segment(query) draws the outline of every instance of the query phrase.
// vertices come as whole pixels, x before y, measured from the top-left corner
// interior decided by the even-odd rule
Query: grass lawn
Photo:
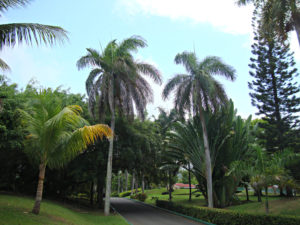
[[[206,202],[205,202],[204,198],[200,192],[195,192],[197,193],[192,194],[192,201],[190,202],[188,201],[189,195],[189,189],[178,189],[171,193],[173,198],[172,201],[179,204],[189,205],[198,206],[205,206]],[[156,198],[158,198],[160,200],[167,200],[169,199],[169,195],[164,195],[160,194],[163,192],[167,192],[167,188],[162,188],[160,189],[154,189],[145,191],[148,197],[145,202],[149,204],[155,204]],[[199,198],[195,196],[198,195],[200,194]],[[192,192],[196,191],[194,190],[196,189],[192,189]]]
[[[31,212],[34,202],[33,198],[14,196],[10,195],[6,195],[0,194],[0,224],[21,225],[44,225],[48,224],[55,225],[67,224],[90,225],[127,225],[127,222],[121,217],[117,215],[113,215],[105,217],[102,212],[90,210],[80,209],[50,201],[42,201],[40,214],[38,215],[32,214]]]
[[[269,204],[270,214],[279,215],[287,215],[300,216],[300,198],[298,197],[295,199],[283,198],[276,196],[271,195],[269,198]],[[232,206],[225,208],[225,210],[230,210],[258,214],[265,214],[265,208],[264,197],[262,197],[263,202],[257,202],[257,197],[252,195],[254,194],[250,191],[250,202]],[[206,203],[203,196],[196,197],[199,192],[192,195],[192,201],[190,202],[188,201],[189,195],[189,189],[181,189],[175,190],[172,194],[173,198],[172,201],[178,204],[194,206],[199,207],[203,207]],[[158,198],[160,200],[168,200],[169,196],[167,195],[161,195],[162,192],[167,192],[166,188],[157,189],[147,190],[146,193],[149,196],[145,202],[149,204],[155,204],[155,198]],[[246,200],[246,196],[244,192],[242,192],[237,195],[240,201],[243,202]],[[192,188],[192,192],[194,191]]]

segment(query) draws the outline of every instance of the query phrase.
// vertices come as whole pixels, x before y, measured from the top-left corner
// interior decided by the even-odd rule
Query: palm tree
[[[251,2],[255,4],[256,6],[261,8],[261,13],[262,23],[263,29],[270,29],[275,31],[282,40],[287,40],[287,33],[291,31],[295,30],[298,38],[299,46],[300,44],[300,5],[298,0],[239,0],[236,2],[240,5],[245,5]]]
[[[6,46],[13,47],[17,43],[21,43],[25,42],[26,44],[30,44],[35,43],[38,45],[42,43],[52,45],[57,41],[61,42],[65,39],[67,39],[67,32],[63,29],[57,26],[44,25],[35,23],[13,23],[9,24],[0,24],[0,51]],[[4,12],[11,8],[21,7],[27,5],[32,0],[0,0],[0,12]],[[0,68],[4,70],[9,70],[9,66],[0,58]]]
[[[145,115],[145,108],[147,103],[152,101],[153,96],[151,87],[141,74],[150,76],[156,83],[161,83],[161,76],[159,71],[153,66],[147,63],[136,61],[131,53],[138,50],[138,48],[147,46],[145,40],[138,36],[134,36],[124,40],[120,43],[117,43],[116,40],[110,41],[101,54],[96,50],[89,48],[87,50],[87,54],[79,59],[77,63],[78,70],[89,66],[93,67],[86,81],[86,88],[89,99],[89,103],[90,109],[94,114],[96,105],[97,105],[99,121],[102,121],[106,113],[110,112],[111,120],[111,129],[115,130],[115,115],[117,110],[120,115],[124,115],[133,118],[134,114],[134,106],[139,116],[143,119]],[[112,167],[113,145],[113,139],[111,139],[109,146],[106,186],[105,204],[104,213],[109,216],[111,187]]]
[[[50,90],[44,90],[34,96],[34,100],[31,102],[31,106],[28,112],[21,111],[24,117],[26,126],[26,130],[28,134],[25,144],[26,152],[39,166],[39,177],[35,203],[32,212],[38,214],[40,210],[40,205],[42,198],[44,180],[46,167],[55,168],[61,167],[73,158],[90,144],[94,143],[98,138],[102,139],[105,136],[111,139],[112,135],[112,131],[107,125],[99,124],[92,126],[87,126],[88,122],[79,115],[82,111],[81,106],[73,105],[62,108],[54,93]]]
[[[215,57],[206,57],[203,61],[199,61],[194,53],[188,52],[184,52],[175,56],[175,64],[183,64],[188,73],[189,74],[178,74],[168,81],[163,91],[163,98],[165,99],[169,96],[171,92],[175,91],[175,97],[174,101],[176,109],[182,114],[186,111],[192,111],[195,115],[199,115],[201,121],[203,132],[203,137],[205,152],[206,174],[208,198],[208,206],[213,207],[212,179],[211,160],[206,126],[203,111],[204,109],[213,111],[221,105],[225,104],[227,101],[227,96],[222,86],[212,75],[221,75],[233,81],[235,78],[235,70],[230,66],[222,62],[221,58]]]

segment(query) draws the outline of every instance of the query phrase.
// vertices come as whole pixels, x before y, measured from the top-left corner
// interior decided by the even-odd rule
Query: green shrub
[[[121,193],[118,195],[121,197],[126,197],[131,195],[131,191],[126,191]]]
[[[118,195],[121,197],[126,197],[131,195],[131,190],[123,192],[122,192]],[[141,188],[138,188],[138,192],[141,192]],[[134,192],[135,194],[135,190],[134,188]]]
[[[136,199],[143,202],[147,199],[147,195],[144,193],[139,193],[135,195],[132,195],[131,197],[132,199]]]
[[[257,215],[245,213],[235,212],[219,209],[211,209],[203,207],[201,208],[188,206],[184,206],[176,204],[167,201],[157,200],[156,202],[156,206],[170,210],[176,212],[202,220],[208,222],[219,225],[282,225],[300,225],[300,218],[289,216],[284,216],[262,215]]]
[[[112,192],[111,197],[119,197],[119,194],[116,192]]]

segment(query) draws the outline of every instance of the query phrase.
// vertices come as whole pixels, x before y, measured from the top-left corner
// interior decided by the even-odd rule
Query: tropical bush
[[[136,199],[143,202],[147,199],[147,194],[143,193],[139,193],[135,195],[132,195],[131,197],[132,199]]]
[[[212,114],[209,110],[204,112],[205,120],[209,139],[209,143],[211,155],[213,172],[212,176],[213,180],[214,206],[219,207],[229,206],[233,199],[237,187],[242,177],[240,174],[232,172],[229,176],[228,174],[229,168],[232,162],[246,160],[250,153],[249,145],[250,133],[250,128],[251,116],[246,121],[237,115],[232,101]],[[193,166],[193,172],[198,182],[198,187],[202,192],[205,198],[207,199],[205,156],[205,152],[202,134],[202,125],[200,119],[197,117],[194,118],[185,123],[181,122],[176,122],[173,126],[173,130],[169,133],[167,137],[169,153],[180,160],[180,159],[184,158],[190,161]]]
[[[121,197],[126,197],[131,195],[131,191],[124,191],[126,192],[122,192],[118,195]]]

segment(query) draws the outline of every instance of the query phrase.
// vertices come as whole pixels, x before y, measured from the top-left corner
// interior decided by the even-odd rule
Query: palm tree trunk
[[[32,213],[37,214],[39,214],[41,201],[42,201],[43,187],[45,175],[46,164],[45,163],[41,163],[39,167],[39,176],[38,185],[37,189],[35,202],[34,206],[32,210]]]
[[[191,174],[190,163],[188,163],[188,173],[189,187],[189,201],[193,200],[192,199],[191,186]]]
[[[115,138],[111,138],[109,141],[109,149],[108,156],[107,169],[106,184],[106,188],[104,213],[107,217],[109,215],[110,211],[110,201],[111,189],[112,169],[113,148],[114,139]],[[115,113],[114,94],[114,79],[111,79],[110,82],[110,89],[108,99],[109,97],[109,104],[111,116],[111,129],[113,133],[115,129]],[[113,77],[113,72],[112,75]]]
[[[120,191],[122,194],[123,190],[123,185],[124,187],[123,183],[124,181],[123,177],[123,173],[121,170],[120,179]]]
[[[92,205],[93,207],[94,199],[94,180],[92,180],[90,188],[90,205]]]
[[[171,170],[169,170],[169,201],[173,200],[172,199],[172,183]]]
[[[119,195],[120,191],[120,171],[118,171],[118,177],[117,175],[118,183],[117,192]]]
[[[245,185],[246,194],[247,198],[247,201],[249,201],[249,194],[248,189],[248,185]]]
[[[135,182],[135,171],[133,171],[132,176],[131,190],[131,195],[133,195],[133,191]]]
[[[128,172],[129,171],[125,170],[125,191],[128,191]]]
[[[203,135],[204,146],[205,152],[205,156],[206,172],[207,188],[208,206],[209,208],[213,208],[213,203],[212,178],[211,160],[209,146],[207,131],[204,117],[203,112],[201,107],[200,106],[199,114],[202,127]]]
[[[142,184],[141,186],[142,190],[143,195],[144,193],[145,187],[145,183],[144,174],[142,174]]]
[[[138,176],[136,176],[135,183],[135,194],[139,193],[138,192]]]
[[[265,193],[266,197],[265,202],[265,206],[266,214],[270,213],[269,212],[269,208],[268,195],[268,185],[265,189]]]

